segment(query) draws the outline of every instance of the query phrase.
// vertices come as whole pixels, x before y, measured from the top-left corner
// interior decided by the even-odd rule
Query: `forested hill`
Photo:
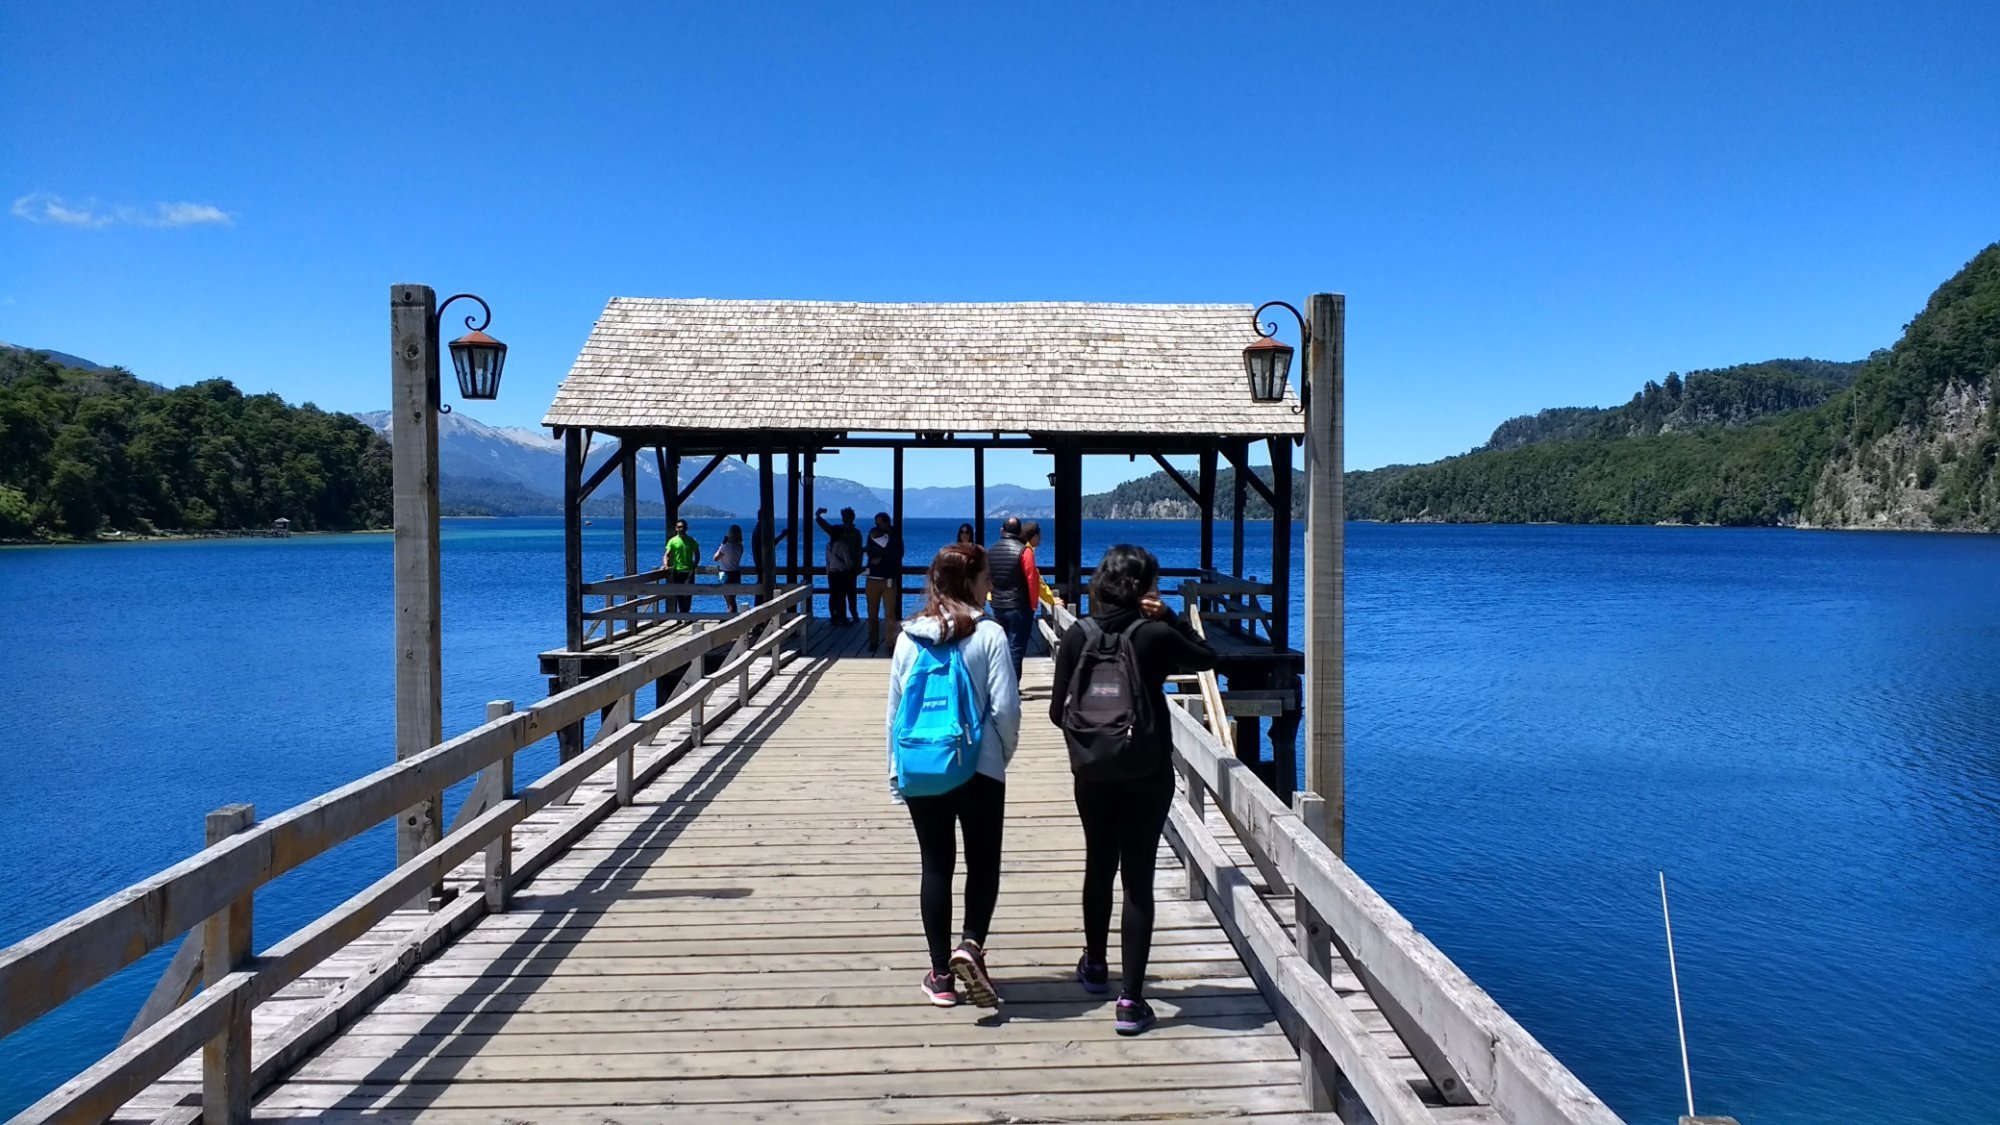
[[[1541,442],[1606,437],[1640,437],[1734,425],[1821,404],[1849,385],[1867,361],[1833,362],[1809,359],[1780,359],[1720,369],[1668,374],[1663,382],[1650,381],[1627,403],[1614,407],[1562,407],[1510,419],[1498,426],[1489,441],[1473,452],[1503,451]]]
[[[1865,360],[1848,387],[1817,404],[1733,426],[1718,423],[1632,436],[1593,436],[1477,452],[1401,472],[1372,490],[1350,489],[1348,512],[1353,518],[1485,522],[1652,523],[2000,530],[2000,485],[1995,479],[2000,450],[2000,412],[1994,398],[2000,379],[2000,243],[1988,247],[1936,291],[1894,346]]]
[[[1768,526],[1934,528],[2000,531],[2000,405],[2000,243],[1988,247],[1936,291],[1894,346],[1855,363],[1778,359],[1648,382],[1629,402],[1616,407],[1549,410],[1503,422],[1487,444],[1468,454],[1421,466],[1396,466],[1346,474],[1347,513],[1357,519],[1452,522],[1680,523]],[[1163,473],[1085,499],[1086,516],[1189,518],[1195,507]],[[1225,480],[1217,494],[1225,513],[1231,489]],[[1293,510],[1302,511],[1303,481],[1298,479]],[[1266,514],[1260,499],[1252,500],[1250,515]]]
[[[227,380],[211,380],[168,390],[143,382],[119,367],[90,370],[61,367],[40,353],[0,350],[0,538],[93,537],[106,530],[145,534],[160,531],[264,528],[282,516],[296,529],[345,530],[385,526],[391,521],[389,445],[366,426],[344,415],[288,405],[274,395],[246,396]]]

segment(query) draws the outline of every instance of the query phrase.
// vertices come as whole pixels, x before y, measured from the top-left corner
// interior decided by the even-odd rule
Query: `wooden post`
[[[1215,539],[1215,509],[1217,477],[1217,451],[1213,448],[1206,448],[1200,452],[1197,488],[1200,495],[1199,502],[1201,520],[1199,566],[1203,571],[1212,571],[1214,567]]]
[[[1302,1022],[1298,1040],[1303,1094],[1307,1111],[1334,1112],[1339,1080],[1338,1069],[1317,1037]],[[1332,968],[1331,929],[1304,895],[1294,890],[1297,948],[1312,972],[1322,980],[1330,979]],[[1327,827],[1327,802],[1315,793],[1298,793],[1293,800],[1295,810],[1306,827],[1323,838]]]
[[[564,431],[564,536],[566,648],[573,652],[582,650],[584,640],[584,623],[582,617],[583,551],[582,540],[582,470],[585,451],[585,430],[572,426]]]
[[[1206,806],[1206,789],[1200,775],[1194,768],[1183,763],[1180,768],[1184,783],[1185,794],[1194,822],[1201,823],[1205,822]],[[1191,901],[1204,901],[1207,896],[1207,882],[1204,876],[1198,858],[1190,852],[1184,859],[1184,867],[1186,878],[1186,896]]]
[[[1305,367],[1307,507],[1305,617],[1306,686],[1304,706],[1307,723],[1306,788],[1327,800],[1324,839],[1337,856],[1344,852],[1344,295],[1313,294],[1307,304],[1311,333]]]
[[[623,489],[623,525],[624,575],[639,574],[638,547],[637,445],[629,440],[622,441],[619,449],[621,482]],[[636,629],[639,624],[635,619],[627,628]]]
[[[438,339],[435,292],[428,286],[405,284],[391,287],[392,381],[392,469],[393,473],[396,727],[395,751],[398,762],[426,750],[442,741],[437,451]],[[397,818],[397,859],[399,865],[440,840],[441,793],[432,793]]]
[[[798,581],[799,511],[801,476],[799,451],[795,447],[787,455],[788,495],[787,530],[791,533],[786,540],[787,553],[786,562],[787,585],[796,585]]]
[[[1056,554],[1058,574],[1064,599],[1073,609],[1080,605],[1082,559],[1080,502],[1081,498],[1081,453],[1073,445],[1055,449],[1057,531]]]
[[[620,807],[630,807],[634,793],[634,769],[635,749],[628,747],[614,758],[615,778],[614,782],[616,803]],[[636,716],[637,692],[619,698],[613,705],[610,715],[600,725],[599,739],[607,737],[632,724]],[[623,653],[618,660],[621,665],[631,664],[639,659],[637,654]]]
[[[775,455],[773,447],[766,441],[759,449],[759,488],[758,511],[766,514],[763,520],[765,542],[761,546],[761,556],[767,560],[773,560],[775,551],[771,538],[775,534],[771,514],[775,514]],[[775,576],[773,567],[758,575],[760,598],[758,604],[764,604],[772,598],[775,590]]]
[[[793,539],[800,542],[802,558],[801,577],[809,592],[804,601],[803,611],[808,618],[814,616],[815,556],[816,506],[815,502],[816,450],[805,453],[802,489],[801,521]]]
[[[678,452],[673,451],[670,447],[663,457],[662,478],[666,491],[665,535],[671,537],[673,525],[680,517],[679,483],[681,458]]]
[[[1232,548],[1231,575],[1242,578],[1245,566],[1245,511],[1248,500],[1248,460],[1247,445],[1239,444],[1236,453],[1232,455],[1235,466],[1233,481]]]
[[[513,856],[512,828],[502,831],[498,838],[485,849],[483,888],[488,910],[493,913],[503,912],[507,907],[508,883],[512,876]],[[482,781],[488,785],[494,805],[510,800],[513,795],[513,774],[514,756],[510,752],[482,771]],[[514,703],[509,700],[497,700],[487,703],[486,712],[488,722],[514,712]]]
[[[1288,438],[1272,438],[1269,443],[1274,498],[1272,528],[1272,614],[1269,629],[1274,655],[1287,651],[1291,645],[1289,608],[1295,595],[1291,585],[1293,518],[1290,504],[1293,488],[1292,444]],[[1302,712],[1295,693],[1295,702],[1269,723],[1269,739],[1273,753],[1273,792],[1282,800],[1288,802],[1298,783],[1297,737]],[[1270,686],[1281,688],[1296,683],[1296,677],[1286,675],[1283,666],[1274,663]]]
[[[226,1027],[204,1045],[202,1054],[203,1116],[204,1125],[239,1125],[251,1121],[251,1035],[252,1013],[248,1004],[231,1008]],[[248,893],[203,922],[204,979],[207,987],[217,987],[225,977],[245,966],[251,959],[253,930],[253,896]],[[254,825],[254,807],[248,804],[235,804],[208,813],[205,824],[207,845],[214,846]]]
[[[904,503],[905,499],[904,448],[898,445],[893,451],[892,522],[896,534],[900,536],[904,531]],[[894,648],[895,631],[902,618],[902,595],[903,575],[899,568],[892,581],[885,610],[884,633],[892,653]]]
[[[974,463],[974,516],[975,538],[982,545],[987,544],[985,487],[985,447],[975,447],[973,451]]]

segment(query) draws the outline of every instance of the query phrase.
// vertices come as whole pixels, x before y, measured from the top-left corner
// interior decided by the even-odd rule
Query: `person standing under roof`
[[[694,581],[696,570],[699,564],[699,544],[688,532],[686,520],[675,520],[674,534],[666,543],[661,565],[668,573],[668,583],[679,586],[691,585]],[[669,611],[683,613],[690,611],[692,594],[675,594],[666,599]]]
[[[868,619],[868,646],[871,653],[878,651],[883,633],[882,623],[886,618],[891,636],[900,622],[901,595],[900,591],[904,562],[904,545],[900,529],[894,527],[889,512],[878,512],[863,544],[865,560],[866,592],[865,602]]]
[[[990,603],[994,619],[1006,633],[1015,677],[1018,682],[1034,622],[1035,592],[1030,589],[1023,563],[1027,545],[1022,536],[1022,521],[1010,515],[1003,523],[1001,537],[986,549],[991,585]]]

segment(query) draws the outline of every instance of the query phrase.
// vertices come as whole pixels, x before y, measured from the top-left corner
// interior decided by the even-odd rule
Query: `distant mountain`
[[[34,353],[39,353],[46,356],[58,366],[87,371],[105,371],[107,367],[68,353],[0,342],[0,350]],[[158,386],[153,383],[148,386]]]
[[[439,418],[440,503],[455,514],[514,515],[559,515],[562,490],[562,442],[539,430],[486,425],[459,410]],[[683,508],[753,518],[758,503],[759,477],[755,464],[733,459],[718,466]],[[815,501],[836,510],[847,505],[866,512],[888,509],[888,503],[868,487],[841,478],[820,476],[815,481]],[[656,459],[643,455],[638,462],[640,510],[654,516],[665,510]],[[621,505],[620,483],[615,475],[595,492],[587,506],[592,514],[615,512]],[[390,435],[390,414],[385,410],[355,416],[387,439]],[[600,440],[589,459],[587,474],[611,457],[615,444]],[[682,463],[682,479],[690,479],[706,463],[690,459]],[[784,503],[781,480],[777,502]]]
[[[947,519],[970,520],[974,515],[974,489],[970,486],[905,488],[904,511],[905,519]],[[990,518],[1019,517],[1041,519],[1053,518],[1053,490],[1008,484],[990,484],[985,489],[986,515]]]

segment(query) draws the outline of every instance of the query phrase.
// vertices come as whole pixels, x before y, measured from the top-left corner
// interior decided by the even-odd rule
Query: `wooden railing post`
[[[634,794],[634,776],[635,750],[629,746],[615,757],[615,787],[617,804],[622,807],[631,806]],[[621,698],[614,704],[612,712],[600,732],[601,738],[631,724],[636,716],[636,691]],[[620,665],[634,663],[639,657],[628,653],[620,657]]]
[[[1339,1085],[1338,1069],[1316,1035],[1302,1022],[1298,1042],[1303,1096],[1308,1110],[1314,1112],[1336,1111],[1336,1095]],[[1295,889],[1293,893],[1297,949],[1313,973],[1322,980],[1330,980],[1332,967],[1331,929],[1305,895]],[[1294,809],[1303,824],[1317,836],[1323,838],[1328,821],[1327,801],[1315,792],[1301,792],[1294,795]]]
[[[1198,773],[1177,755],[1176,762],[1184,779],[1186,798],[1191,810],[1193,819],[1197,822],[1205,822],[1206,808],[1206,792],[1204,783]],[[1197,860],[1191,854],[1183,857],[1184,868],[1186,876],[1186,894],[1190,901],[1202,901],[1207,898],[1208,887]]]
[[[251,1008],[244,1004],[231,1011],[224,1029],[204,1045],[202,1054],[203,1116],[204,1125],[241,1125],[250,1121],[252,1063],[251,1054]],[[205,921],[202,928],[205,984],[213,988],[250,961],[253,929],[252,914],[254,891],[229,904]],[[205,824],[207,845],[213,846],[254,826],[254,807],[249,804],[234,804],[209,812]]]
[[[494,913],[504,912],[507,904],[508,886],[513,866],[513,829],[507,828],[485,850],[483,888],[488,910]],[[513,776],[514,754],[508,753],[483,771],[478,785],[487,788],[494,806],[509,800],[514,796]],[[515,708],[511,700],[496,700],[488,703],[486,710],[487,719],[491,721],[513,713]]]

